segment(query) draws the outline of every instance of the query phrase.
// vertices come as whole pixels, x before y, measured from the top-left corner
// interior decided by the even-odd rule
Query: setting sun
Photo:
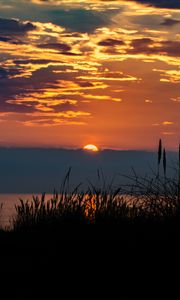
[[[95,152],[99,151],[98,147],[92,144],[87,144],[89,145],[86,145],[82,148],[85,150],[87,150]]]

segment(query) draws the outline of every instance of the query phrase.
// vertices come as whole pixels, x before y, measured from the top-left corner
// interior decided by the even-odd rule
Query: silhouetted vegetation
[[[20,203],[16,207],[16,216],[13,221],[11,233],[39,233],[43,234],[52,233],[56,235],[60,239],[97,239],[106,238],[115,239],[128,238],[127,233],[131,235],[141,232],[145,234],[149,232],[155,236],[158,234],[165,237],[168,231],[174,232],[178,231],[180,220],[180,146],[179,148],[178,163],[174,178],[168,178],[166,170],[167,164],[166,151],[162,147],[162,142],[160,139],[158,148],[157,171],[150,177],[147,176],[143,177],[138,176],[135,171],[127,178],[132,182],[128,185],[124,185],[119,187],[114,186],[113,181],[109,184],[106,184],[102,171],[98,170],[98,187],[90,182],[88,191],[84,192],[80,192],[81,185],[77,186],[72,193],[69,190],[69,185],[71,168],[67,173],[62,183],[59,193],[54,191],[51,199],[46,199],[45,193],[40,197],[34,195],[31,201],[20,199]],[[161,162],[163,172],[161,173]]]

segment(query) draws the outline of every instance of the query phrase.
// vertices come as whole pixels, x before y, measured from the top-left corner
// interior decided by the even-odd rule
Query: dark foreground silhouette
[[[63,211],[62,215],[57,216],[53,210],[54,215],[50,215],[37,209],[37,214],[29,214],[24,214],[24,210],[19,211],[19,215],[15,221],[13,229],[9,231],[1,230],[0,235],[0,268],[3,279],[1,283],[1,293],[5,292],[6,298],[13,297],[13,299],[43,299],[47,296],[51,299],[59,299],[64,295],[68,298],[84,297],[84,288],[89,297],[106,297],[122,299],[148,299],[147,295],[163,297],[168,296],[174,299],[179,291],[178,286],[179,277],[176,275],[179,269],[180,248],[179,244],[180,236],[180,221],[178,211],[172,215],[169,211],[166,216],[148,215],[139,211],[137,216],[135,207],[130,209],[124,205],[113,213],[113,207],[110,215],[107,209],[101,214],[96,210],[96,216],[90,215],[90,219],[76,211]]]
[[[17,215],[10,230],[0,230],[1,275],[8,276],[8,284],[11,276],[18,281],[15,288],[19,299],[22,294],[26,300],[28,295],[34,300],[33,291],[38,288],[41,300],[49,290],[51,298],[55,299],[54,293],[58,293],[59,297],[65,294],[67,298],[81,295],[102,298],[110,291],[110,299],[114,299],[117,295],[119,299],[148,299],[148,296],[155,297],[169,296],[173,300],[179,293],[177,272],[179,272],[180,254],[180,162],[177,171],[175,178],[167,178],[165,152],[163,162],[164,176],[159,175],[159,166],[161,159],[161,148],[159,148],[158,165],[158,174],[153,178],[139,178],[134,172],[132,184],[124,189],[121,187],[115,188],[111,185],[106,188],[103,182],[100,188],[91,187],[86,193],[79,193],[77,188],[73,193],[67,192],[70,171],[64,180],[60,194],[54,193],[52,199],[46,199],[44,193],[41,198],[35,197],[29,202],[22,199],[16,209]],[[85,295],[82,286],[86,291]]]
[[[144,220],[131,221],[123,220],[117,224],[72,224],[61,224],[57,227],[52,224],[48,226],[40,225],[36,225],[33,229],[27,228],[15,231],[7,232],[0,232],[1,273],[5,279],[7,275],[8,288],[10,283],[15,285],[13,291],[13,298],[16,294],[17,299],[34,299],[35,296],[41,299],[48,295],[52,299],[56,299],[57,295],[69,297],[84,297],[84,286],[90,297],[106,297],[108,292],[109,297],[121,299],[148,299],[147,296],[168,296],[174,299],[179,291],[178,286],[179,277],[176,275],[179,269],[180,246],[179,245],[180,233],[179,218],[166,221]],[[6,293],[13,290],[7,288]]]

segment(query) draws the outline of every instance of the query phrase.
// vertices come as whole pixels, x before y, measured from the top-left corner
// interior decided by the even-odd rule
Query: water
[[[13,217],[15,217],[16,216],[15,205],[19,203],[19,198],[23,199],[24,200],[31,200],[32,198],[32,194],[0,194],[0,205],[2,202],[3,206],[2,209],[0,212],[0,227],[4,227],[3,228],[11,226]],[[47,199],[52,195],[46,195]],[[34,194],[39,196],[41,195],[39,194]]]

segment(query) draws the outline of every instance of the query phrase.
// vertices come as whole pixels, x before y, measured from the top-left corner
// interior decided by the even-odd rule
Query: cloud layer
[[[178,10],[178,1],[172,1],[171,6],[177,9],[168,9],[167,1],[161,1],[161,5],[156,1],[137,1],[132,3],[125,1],[59,1],[33,1],[29,4],[25,1],[19,1],[21,5],[18,15],[15,5],[18,1],[9,1],[8,9],[5,1],[0,1],[1,12],[0,25],[0,51],[1,55],[0,74],[0,120],[1,132],[5,129],[7,134],[2,135],[2,143],[28,143],[26,137],[28,131],[31,143],[37,144],[34,128],[39,135],[41,143],[45,143],[46,133],[51,144],[53,135],[55,140],[60,131],[61,141],[63,145],[87,143],[89,141],[107,146],[112,144],[116,147],[120,147],[121,142],[125,147],[141,147],[144,137],[147,147],[162,134],[169,136],[169,145],[174,145],[180,128],[179,122],[180,58],[180,10]],[[14,142],[11,132],[12,128],[16,128],[19,135]],[[157,9],[152,6],[142,4],[142,2],[162,7]],[[121,141],[117,141],[116,135],[121,136]],[[146,139],[147,132],[151,138]]]

